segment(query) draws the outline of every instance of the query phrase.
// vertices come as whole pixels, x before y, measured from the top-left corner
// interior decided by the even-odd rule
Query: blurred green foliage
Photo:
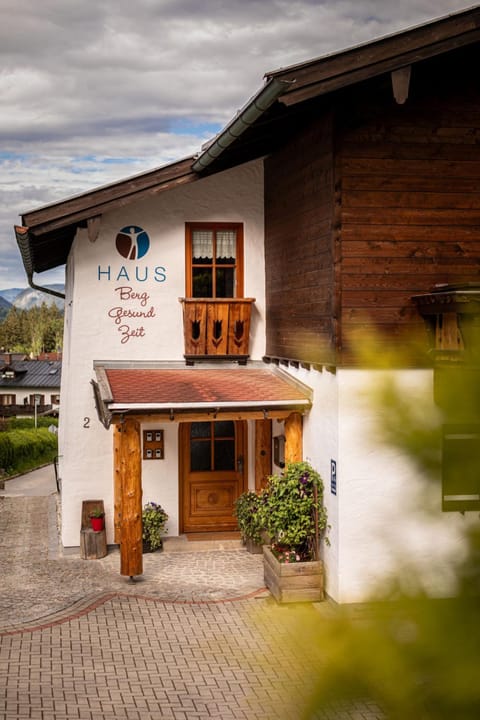
[[[339,708],[338,717],[358,717],[348,712],[361,699],[373,704],[372,717],[393,720],[473,720],[480,717],[480,533],[477,511],[473,511],[456,524],[463,533],[463,552],[455,568],[457,588],[454,597],[440,599],[427,596],[420,577],[409,576],[407,583],[402,574],[416,572],[410,568],[399,568],[396,580],[372,591],[372,601],[360,606],[320,606],[317,616],[299,609],[292,618],[294,636],[308,638],[322,653],[322,667],[306,669],[314,686],[304,719],[337,717],[333,710]],[[397,356],[378,358],[369,353],[370,342],[364,341],[362,347],[363,365],[375,369],[375,382],[368,392],[377,421],[378,435],[387,446],[399,449],[414,463],[420,479],[438,494],[436,513],[441,513],[442,438],[444,427],[463,423],[478,425],[480,419],[480,366],[477,352],[461,353],[447,360],[436,358],[432,382],[423,392],[408,393],[389,368],[406,368],[409,364]],[[478,444],[472,443],[470,455],[464,457],[462,466],[472,469],[480,492],[480,456]],[[448,529],[450,516],[445,514],[443,518]],[[372,547],[372,563],[376,555]]]

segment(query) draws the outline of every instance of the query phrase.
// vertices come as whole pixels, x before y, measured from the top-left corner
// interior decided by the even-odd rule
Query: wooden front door
[[[247,487],[246,476],[246,423],[239,421],[210,421],[204,422],[181,423],[179,433],[180,440],[181,524],[181,532],[208,532],[231,531],[237,529],[237,521],[234,512],[234,502]]]

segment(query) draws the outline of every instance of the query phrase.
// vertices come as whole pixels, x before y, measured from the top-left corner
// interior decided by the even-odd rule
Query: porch
[[[113,427],[114,542],[120,545],[121,574],[132,577],[143,574],[142,539],[142,476],[145,458],[153,457],[145,453],[145,443],[152,433],[144,428],[152,426],[171,428],[173,423],[178,426],[179,473],[177,478],[169,477],[168,482],[182,484],[184,497],[180,502],[181,531],[205,530],[205,519],[211,516],[213,530],[218,519],[217,529],[232,530],[236,524],[233,515],[234,500],[248,487],[248,473],[244,472],[247,450],[242,451],[242,425],[249,423],[255,434],[249,451],[254,459],[254,476],[250,481],[258,491],[272,470],[272,420],[281,422],[285,446],[284,463],[303,459],[302,416],[311,406],[311,390],[279,370],[262,364],[250,365],[246,368],[233,367],[197,368],[131,365],[102,363],[95,366],[97,380],[93,382],[98,411],[105,427]],[[193,439],[200,427],[212,425],[212,443],[218,435],[214,427],[234,426],[241,433],[225,439],[234,448],[235,458],[229,469],[223,466],[223,472],[206,474],[190,472],[189,464],[192,456],[189,448],[190,428],[194,428]],[[152,451],[161,459],[163,450],[160,446]],[[201,429],[201,441],[208,440],[207,436]],[[221,484],[215,485],[215,474]]]

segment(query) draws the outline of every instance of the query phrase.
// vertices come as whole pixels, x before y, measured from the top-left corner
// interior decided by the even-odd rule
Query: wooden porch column
[[[285,464],[288,465],[289,463],[302,461],[303,457],[303,438],[302,417],[300,413],[294,412],[289,415],[285,421]]]
[[[121,444],[122,434],[120,425],[113,425],[113,474],[114,496],[114,542],[120,545],[121,535],[122,500],[122,486],[121,463]]]
[[[120,445],[121,514],[120,531],[120,554],[121,564],[120,571],[122,575],[133,577],[143,573],[142,538],[142,498],[140,426],[137,421],[127,418],[119,425]]]
[[[255,421],[255,489],[257,492],[263,489],[266,485],[266,479],[272,472],[272,421],[268,419]]]

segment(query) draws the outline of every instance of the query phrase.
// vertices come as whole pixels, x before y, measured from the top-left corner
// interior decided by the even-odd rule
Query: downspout
[[[30,236],[28,227],[18,226],[14,226],[15,234],[17,242],[22,258],[27,277],[28,283],[31,288],[60,298],[65,300],[65,294],[59,292],[36,284],[33,280],[33,265],[30,248]]]
[[[192,171],[199,172],[206,168],[215,160],[263,114],[284,92],[293,81],[283,81],[272,77],[256,95],[252,97],[231,122],[200,152],[192,166]]]

